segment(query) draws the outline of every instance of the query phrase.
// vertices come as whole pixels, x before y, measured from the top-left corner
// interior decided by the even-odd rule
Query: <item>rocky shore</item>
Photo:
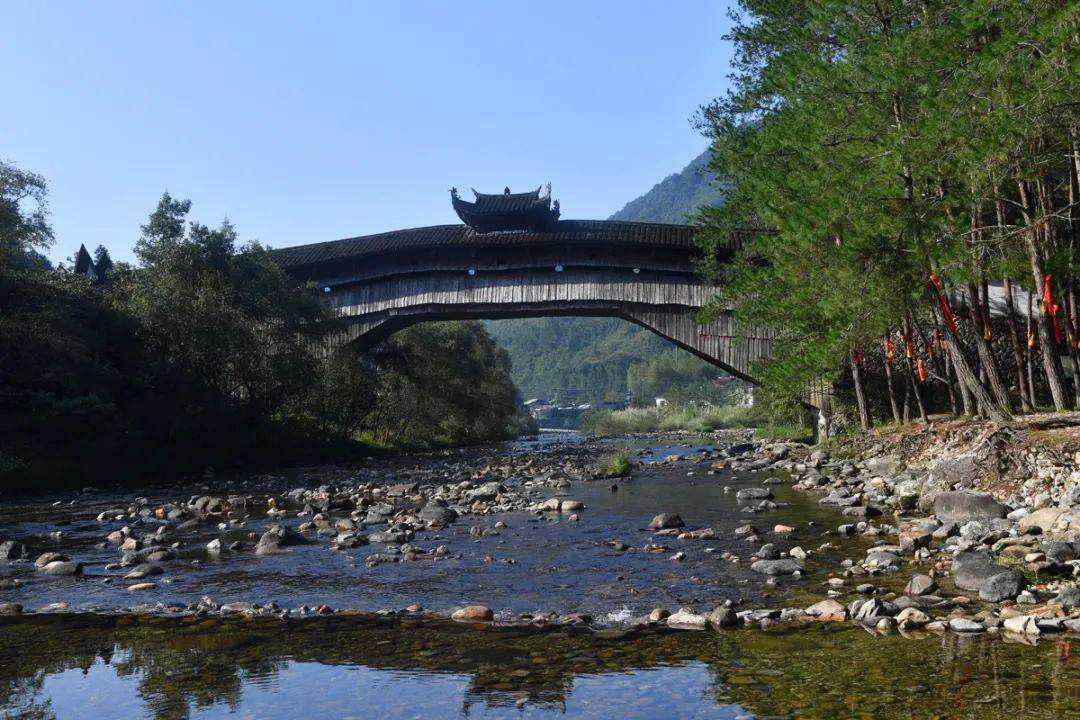
[[[760,443],[730,434],[719,437],[716,449],[656,458],[647,450],[638,453],[637,467],[676,466],[699,482],[720,483],[733,472],[760,478],[756,484],[723,487],[749,521],[735,529],[732,540],[747,550],[716,552],[717,563],[746,566],[783,599],[796,580],[808,602],[753,607],[728,598],[706,607],[656,607],[646,615],[605,624],[586,612],[509,613],[474,602],[447,611],[431,611],[418,604],[370,612],[321,604],[283,607],[273,602],[148,602],[93,609],[96,613],[180,616],[236,615],[296,618],[349,615],[422,623],[450,622],[544,629],[572,627],[610,633],[661,627],[666,630],[799,627],[823,623],[854,623],[877,633],[1000,633],[1028,638],[1049,633],[1080,633],[1080,457],[1069,429],[1049,443],[1041,429],[1012,430],[1007,436],[984,424],[967,422],[821,450],[794,443]],[[94,513],[100,536],[96,550],[111,549],[116,559],[93,571],[94,581],[124,584],[133,597],[151,596],[186,566],[229,557],[286,555],[298,546],[317,545],[373,567],[387,563],[437,563],[460,556],[460,548],[438,533],[455,524],[470,523],[468,538],[496,537],[507,529],[506,521],[470,524],[488,515],[589,523],[587,505],[573,496],[580,483],[605,483],[617,494],[622,479],[601,478],[596,469],[607,445],[586,443],[547,451],[428,459],[409,468],[316,469],[299,479],[320,481],[285,489],[280,478],[257,478],[233,487],[234,492],[198,494],[171,500],[136,497]],[[0,589],[10,597],[0,602],[0,616],[84,611],[61,601],[25,609],[16,596],[27,578],[78,577],[88,570],[75,552],[38,549],[30,538],[0,538]],[[678,508],[659,508],[648,529],[649,540],[635,546],[614,538],[604,543],[617,553],[654,553],[659,561],[686,558],[665,543],[697,548],[718,538],[715,527],[686,527]],[[831,527],[788,520],[773,491],[780,483],[817,497],[818,505],[831,508],[840,522]]]

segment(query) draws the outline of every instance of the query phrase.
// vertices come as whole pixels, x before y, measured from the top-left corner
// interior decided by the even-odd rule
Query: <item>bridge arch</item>
[[[694,313],[712,299],[716,289],[703,283],[695,271],[694,227],[682,225],[613,221],[554,220],[539,228],[478,232],[468,225],[444,225],[410,229],[275,250],[275,259],[297,282],[313,282],[333,310],[346,321],[346,329],[330,342],[337,347],[349,342],[366,349],[410,325],[434,320],[572,316],[618,317],[640,325],[736,376],[753,382],[751,364],[771,353],[773,333],[764,329],[739,327],[729,313],[707,323],[696,323]],[[720,252],[731,256],[742,240],[735,235]]]

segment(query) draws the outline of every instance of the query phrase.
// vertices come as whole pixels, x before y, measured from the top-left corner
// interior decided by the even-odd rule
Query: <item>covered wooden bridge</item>
[[[416,322],[455,319],[487,319],[550,316],[599,316],[623,318],[643,326],[738,377],[750,380],[751,363],[771,353],[771,333],[761,329],[739,330],[730,314],[703,325],[695,322],[692,314],[713,297],[714,289],[702,283],[694,270],[694,228],[690,226],[635,222],[560,219],[559,201],[552,201],[549,187],[525,193],[475,194],[475,201],[465,201],[452,189],[452,205],[463,223],[423,227],[280,249],[273,254],[282,267],[299,282],[313,282],[336,312],[349,320],[348,329],[336,342],[352,342],[367,347]],[[723,253],[734,253],[740,240],[734,237]]]

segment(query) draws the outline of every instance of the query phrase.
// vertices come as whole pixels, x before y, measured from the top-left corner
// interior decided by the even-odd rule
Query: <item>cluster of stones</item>
[[[413,541],[419,531],[438,531],[465,517],[526,510],[541,515],[563,513],[576,520],[585,506],[577,500],[550,495],[567,493],[572,481],[592,479],[598,447],[565,452],[486,458],[470,461],[440,461],[405,471],[356,470],[332,484],[262,494],[194,495],[185,501],[155,504],[140,496],[125,506],[108,508],[95,516],[103,529],[102,548],[116,548],[118,560],[105,565],[105,582],[124,581],[132,592],[154,590],[159,583],[170,583],[167,572],[173,561],[200,562],[241,554],[270,555],[290,552],[293,547],[323,542],[332,550],[343,551],[366,546],[378,546],[378,550],[365,556],[366,565],[459,557],[442,544],[428,549]],[[42,575],[83,576],[84,564],[60,551],[41,552],[33,563]],[[0,540],[0,562],[25,563],[32,557],[31,548],[19,540]],[[491,527],[471,527],[470,535],[498,535],[505,525],[498,521]],[[13,589],[23,584],[18,578],[3,578],[0,589]],[[190,605],[189,610],[208,611],[207,603]],[[49,537],[51,547],[63,537]],[[9,614],[18,604],[6,603]]]

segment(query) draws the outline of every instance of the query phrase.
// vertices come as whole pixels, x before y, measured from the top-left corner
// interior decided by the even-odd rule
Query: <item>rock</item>
[[[493,620],[494,616],[494,612],[485,606],[475,605],[463,607],[453,612],[450,619],[460,622],[489,622]]]
[[[65,561],[69,559],[66,555],[58,552],[46,552],[39,556],[35,561],[35,566],[40,569],[55,561],[61,560]]]
[[[467,491],[464,495],[465,500],[470,503],[477,501],[493,501],[501,493],[505,493],[506,489],[501,483],[495,481],[484,483],[478,487]]]
[[[764,560],[759,560],[753,563],[750,567],[752,571],[771,576],[785,575],[789,575],[802,571],[802,565],[793,559],[787,558],[786,559]]]
[[[1070,611],[1076,608],[1080,608],[1080,587],[1074,586],[1062,588],[1055,597],[1050,602],[1061,607],[1066,611]]]
[[[769,488],[756,488],[745,488],[736,492],[736,498],[742,500],[749,500],[770,499],[774,496],[772,492]]]
[[[156,583],[150,582],[144,582],[131,585],[128,588],[129,592],[138,592],[152,590],[156,588]]]
[[[1047,533],[1051,530],[1058,519],[1065,510],[1062,508],[1047,507],[1031,513],[1019,520],[1018,526],[1021,533],[1038,532]]]
[[[142,579],[151,576],[161,574],[163,571],[160,566],[146,563],[137,566],[123,577],[124,580],[133,580]]]
[[[584,503],[578,500],[563,499],[560,508],[560,512],[578,512],[585,509]]]
[[[901,551],[905,553],[911,553],[920,548],[929,547],[933,538],[933,533],[927,529],[914,526],[907,526],[901,529],[899,536],[899,543]]]
[[[721,605],[717,607],[708,614],[707,618],[710,625],[716,629],[726,628],[738,626],[741,622],[734,610],[730,607]]]
[[[902,563],[901,558],[894,553],[878,549],[873,549],[868,554],[864,564],[866,567],[883,569],[888,568],[894,569],[899,568]]]
[[[216,539],[207,543],[206,547],[207,551],[213,554],[218,554],[222,553],[224,549],[222,543],[220,539]]]
[[[648,617],[648,621],[654,623],[658,623],[670,616],[670,612],[666,609],[657,607],[651,611]]]
[[[0,616],[9,616],[22,614],[23,609],[23,605],[13,602],[0,602]]]
[[[549,498],[540,504],[539,509],[545,512],[559,512],[561,507],[562,502],[560,498]]]
[[[29,557],[29,552],[23,543],[13,540],[6,540],[0,543],[0,560],[8,560],[6,561],[26,559]]]
[[[309,543],[300,533],[285,525],[275,524],[269,527],[259,540],[256,546],[256,552],[262,554],[268,554],[276,551],[281,547],[298,545]]]
[[[922,611],[914,607],[909,607],[900,611],[896,617],[896,620],[900,628],[905,630],[922,627],[930,622],[930,618]]]
[[[979,599],[989,602],[999,602],[1016,597],[1026,585],[1026,579],[1021,572],[1013,570],[1005,570],[986,579],[979,588]]]
[[[661,513],[653,518],[649,525],[650,529],[657,530],[683,527],[686,525],[678,514],[670,513]]]
[[[1023,615],[1006,618],[1002,623],[1003,628],[1008,631],[1019,634],[1032,635],[1039,635],[1041,632],[1036,618],[1026,615]]]
[[[785,534],[794,532],[795,528],[793,526],[778,524],[774,528],[774,533]]]
[[[39,571],[49,575],[74,576],[82,573],[82,564],[73,561],[61,560],[55,560],[38,569]]]
[[[988,493],[962,490],[938,493],[934,499],[934,514],[943,522],[963,523],[973,520],[988,520],[998,518],[1004,518],[1007,512],[1007,508],[998,502]]]
[[[834,599],[826,599],[818,602],[805,609],[805,614],[814,618],[821,622],[843,622],[847,620],[848,616],[848,609]]]
[[[879,618],[884,617],[892,617],[896,615],[898,610],[894,604],[876,598],[872,598],[862,603],[854,614],[853,620],[858,623],[871,625],[876,623]]]
[[[923,574],[919,574],[912,577],[905,588],[905,594],[913,596],[921,596],[931,594],[937,590],[938,586],[936,582],[932,577]]]
[[[1080,559],[1080,543],[1074,543],[1054,541],[1040,543],[1040,547],[1049,561],[1056,563],[1065,563],[1071,560]]]
[[[979,591],[984,600],[991,599],[982,595],[982,589],[986,585],[988,596],[998,596],[1002,599],[1015,596],[1025,585],[1024,576],[1018,572],[1001,567],[995,563],[989,551],[977,550],[959,553],[953,558],[952,572],[953,580],[956,587],[965,590]],[[1016,588],[1012,595],[1002,595]],[[999,575],[1007,575],[1003,578],[998,578]],[[989,582],[995,578],[994,584]]]
[[[443,506],[430,502],[419,512],[420,519],[426,523],[429,528],[445,527],[451,524],[458,519],[458,513],[451,508]]]
[[[964,617],[956,617],[949,620],[948,627],[955,632],[964,633],[980,633],[986,630],[983,624]]]
[[[780,554],[773,543],[765,543],[759,548],[755,554],[759,559],[766,560],[774,560],[779,559]]]
[[[808,556],[806,551],[799,546],[796,546],[791,548],[788,552],[790,557],[800,561],[805,560]]]
[[[678,611],[667,618],[667,625],[675,629],[694,630],[702,630],[706,628],[708,624],[708,619],[703,615],[694,613],[691,609],[686,607],[678,609]]]

